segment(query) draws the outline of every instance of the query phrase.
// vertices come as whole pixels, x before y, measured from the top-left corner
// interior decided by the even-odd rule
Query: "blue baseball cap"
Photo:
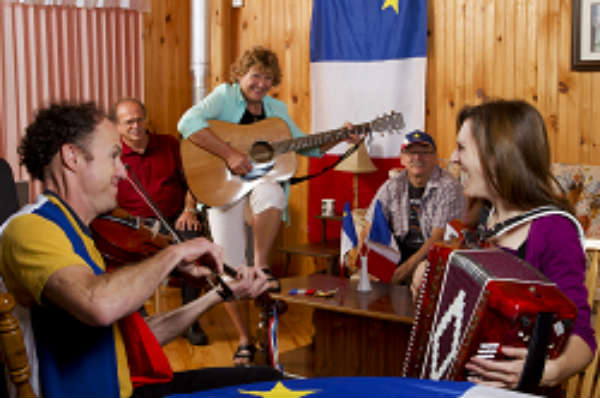
[[[433,139],[430,135],[423,131],[419,130],[414,130],[404,136],[404,139],[401,148],[402,150],[411,145],[415,143],[427,144],[432,146],[433,150],[436,151],[436,145]]]

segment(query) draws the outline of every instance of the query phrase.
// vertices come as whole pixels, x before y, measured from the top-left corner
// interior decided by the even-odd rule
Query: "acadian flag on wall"
[[[341,127],[346,120],[356,124],[369,121],[382,114],[394,110],[403,113],[407,131],[424,128],[426,56],[427,52],[427,0],[314,0],[310,40],[312,113],[313,131],[324,131]],[[398,156],[403,136],[377,135],[369,145],[369,152],[372,157],[386,158]],[[343,153],[346,143],[335,146],[332,153]]]
[[[393,110],[402,113],[406,126],[400,134],[374,134],[372,140],[367,142],[367,149],[378,170],[373,173],[358,175],[359,194],[358,207],[365,208],[379,187],[387,179],[388,169],[400,166],[399,155],[403,133],[417,129],[424,130],[425,118],[425,94],[427,39],[427,0],[313,0],[310,40],[312,117],[312,132],[320,132],[340,128],[345,121],[357,124],[364,123]],[[352,201],[352,174],[344,172],[331,171],[309,181],[309,238],[312,243],[321,240],[319,220],[314,217],[320,212],[320,198],[335,198],[337,203]],[[347,144],[342,142],[327,153],[322,159],[310,158],[309,173],[314,173],[331,164],[346,150]],[[336,239],[339,233],[337,225],[332,224],[332,228],[327,229],[326,239]]]

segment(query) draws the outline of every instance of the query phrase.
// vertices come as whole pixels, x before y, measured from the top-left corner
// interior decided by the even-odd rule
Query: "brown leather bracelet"
[[[228,302],[234,299],[233,291],[231,289],[223,280],[222,278],[218,277],[217,279],[218,285],[216,289],[217,294],[221,297],[223,301]]]

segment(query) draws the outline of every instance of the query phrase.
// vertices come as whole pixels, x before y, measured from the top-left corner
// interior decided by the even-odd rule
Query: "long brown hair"
[[[536,108],[526,102],[517,100],[511,101],[497,100],[474,106],[468,106],[462,109],[457,118],[457,131],[467,119],[472,120],[472,128],[484,174],[490,182],[491,186],[503,199],[506,203],[520,210],[525,210],[546,205],[554,205],[573,214],[573,209],[558,182],[551,172],[550,149],[544,120]]]

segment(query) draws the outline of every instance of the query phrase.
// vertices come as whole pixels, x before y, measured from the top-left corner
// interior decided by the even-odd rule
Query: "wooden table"
[[[272,297],[292,303],[313,307],[313,322],[315,330],[312,346],[308,348],[308,352],[296,351],[281,354],[280,359],[286,371],[308,377],[345,376],[400,376],[413,319],[413,311],[411,295],[408,286],[393,286],[381,283],[372,283],[373,290],[368,293],[361,293],[356,290],[356,282],[334,276],[317,274],[306,276],[281,279],[282,289],[281,294],[272,294]],[[300,295],[293,296],[288,294],[292,288],[328,290],[337,289],[336,294],[329,298]],[[299,364],[298,358],[304,358],[306,363]]]

